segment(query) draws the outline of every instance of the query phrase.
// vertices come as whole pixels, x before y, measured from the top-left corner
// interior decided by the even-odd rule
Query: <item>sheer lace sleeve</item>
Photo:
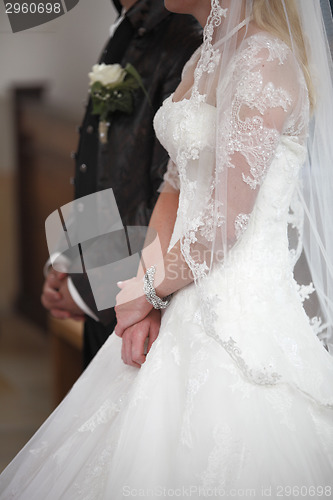
[[[177,165],[170,159],[167,166],[167,169],[164,175],[162,184],[160,186],[158,190],[160,192],[164,191],[165,192],[170,192],[172,193],[179,192],[180,188],[179,175],[177,167]]]
[[[228,246],[232,245],[244,231],[253,208],[261,185],[274,158],[281,153],[280,148],[282,136],[290,136],[297,142],[302,142],[305,136],[308,113],[307,91],[303,76],[295,59],[288,47],[280,41],[263,34],[249,39],[246,48],[239,53],[233,65],[230,83],[233,90],[233,96],[230,107],[223,110],[223,115],[219,117],[220,122],[217,136],[216,183],[220,185],[219,171],[226,172],[228,188],[227,194],[226,221]],[[217,99],[223,99],[224,88],[219,88]]]
[[[186,229],[182,244],[183,254],[196,278],[204,276],[215,259],[211,252],[223,259],[239,238],[244,234],[252,213],[261,186],[274,159],[283,152],[283,136],[288,136],[299,145],[305,139],[308,114],[308,104],[307,91],[303,75],[292,53],[284,43],[269,35],[257,34],[244,41],[235,58],[230,63],[225,76],[216,92],[217,117],[216,127],[215,167],[210,174],[204,159],[199,162],[198,172],[195,182],[189,168],[183,170],[185,189],[182,201],[186,215],[183,222]],[[211,178],[210,183],[205,180],[206,190],[202,190],[202,171]],[[208,100],[212,101],[212,97],[208,95]]]

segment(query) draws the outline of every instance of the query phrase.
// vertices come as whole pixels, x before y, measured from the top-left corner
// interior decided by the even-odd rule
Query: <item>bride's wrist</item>
[[[161,284],[162,277],[164,274],[157,270],[156,266],[152,266],[147,269],[143,279],[144,284],[143,288],[146,299],[155,309],[165,309],[169,305],[171,298],[171,294],[163,294],[163,290],[161,294],[160,287],[158,291],[155,283]]]

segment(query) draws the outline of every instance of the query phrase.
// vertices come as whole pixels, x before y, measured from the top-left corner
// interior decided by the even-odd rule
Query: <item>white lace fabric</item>
[[[299,389],[302,393],[328,407],[333,407],[333,391],[329,386],[333,379],[332,361],[314,333],[314,320],[305,315],[299,288],[293,277],[293,267],[302,247],[303,208],[299,204],[300,173],[305,160],[310,110],[307,86],[297,58],[285,43],[270,33],[258,31],[249,33],[239,43],[236,24],[235,34],[225,44],[218,42],[211,47],[209,28],[203,48],[203,55],[195,72],[196,78],[191,98],[176,102],[169,98],[155,117],[155,129],[161,142],[169,152],[172,162],[165,177],[180,190],[178,214],[170,248],[180,239],[182,252],[195,278],[201,309],[204,330],[224,348],[249,380],[260,385],[287,383]],[[309,341],[305,350],[302,331],[292,331],[292,321],[284,321],[287,314],[296,321],[297,314]],[[320,359],[326,375],[315,374],[313,367],[313,351]],[[296,251],[288,242],[288,225],[296,231]],[[295,359],[288,351],[291,345],[302,361],[294,366]],[[193,71],[193,64],[188,64],[187,71]],[[261,345],[254,354],[253,345]],[[218,23],[212,16],[211,25]],[[269,323],[275,317],[275,327]],[[312,350],[310,357],[306,349]]]

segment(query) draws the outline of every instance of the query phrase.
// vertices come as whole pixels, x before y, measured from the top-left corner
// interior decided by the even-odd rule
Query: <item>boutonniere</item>
[[[107,141],[107,134],[111,119],[111,116],[116,110],[127,114],[133,113],[133,93],[137,88],[141,88],[148,99],[148,95],[144,87],[140,76],[133,66],[128,63],[125,68],[118,64],[107,65],[103,63],[94,65],[89,75],[90,81],[90,91],[93,105],[93,109],[92,113],[100,116],[99,127],[99,133],[100,141],[105,144]]]

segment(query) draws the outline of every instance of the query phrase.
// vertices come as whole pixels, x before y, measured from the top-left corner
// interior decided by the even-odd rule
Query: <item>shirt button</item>
[[[77,208],[78,212],[82,213],[84,210],[84,204],[81,202],[80,201],[77,205]]]
[[[80,170],[80,172],[85,173],[87,170],[87,165],[83,163],[84,164],[81,164],[79,168]]]
[[[144,36],[146,32],[146,28],[142,27],[138,29],[138,34],[141,38],[142,37]]]
[[[92,134],[94,130],[94,127],[92,125],[88,125],[86,129],[86,131],[88,134]]]

